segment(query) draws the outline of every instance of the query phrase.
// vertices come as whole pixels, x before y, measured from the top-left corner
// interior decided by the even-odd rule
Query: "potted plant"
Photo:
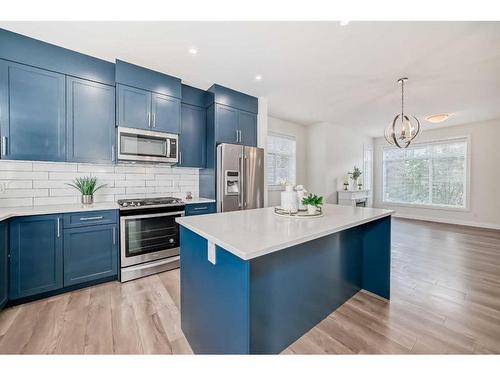
[[[354,166],[353,171],[348,173],[351,175],[351,179],[353,180],[354,191],[355,190],[358,188],[358,180],[362,173],[360,169],[356,166]]]
[[[316,214],[318,208],[320,208],[323,203],[323,198],[322,196],[318,196],[311,193],[307,197],[303,198],[302,203],[303,204],[307,206],[308,214],[312,215]]]
[[[105,184],[97,186],[97,178],[95,177],[85,176],[87,177],[78,177],[74,179],[73,183],[66,184],[75,188],[82,194],[81,199],[82,204],[93,204],[93,196],[96,191],[101,188],[105,186]]]

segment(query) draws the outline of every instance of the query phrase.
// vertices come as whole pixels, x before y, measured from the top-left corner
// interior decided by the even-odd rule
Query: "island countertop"
[[[176,222],[183,226],[244,260],[248,260],[280,250],[325,236],[391,215],[395,211],[382,209],[345,206],[327,204],[323,206],[323,216],[316,218],[288,218],[275,215],[273,207],[196,216],[176,218]]]

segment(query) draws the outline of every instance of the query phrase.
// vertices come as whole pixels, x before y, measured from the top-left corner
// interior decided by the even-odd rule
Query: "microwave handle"
[[[170,157],[171,145],[171,140],[169,139],[167,139],[167,147],[166,156],[169,157]]]

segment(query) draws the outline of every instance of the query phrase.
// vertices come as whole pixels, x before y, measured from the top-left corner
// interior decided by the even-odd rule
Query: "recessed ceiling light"
[[[445,113],[440,113],[442,114],[437,114],[431,115],[427,117],[426,118],[427,121],[433,123],[440,123],[446,121],[450,116],[449,114]]]
[[[344,26],[348,25],[350,21],[348,20],[341,20],[340,22],[340,26]]]
[[[195,55],[197,54],[198,50],[195,48],[190,48],[188,51],[190,54]]]
[[[255,78],[256,79],[254,80],[261,81],[263,77],[260,75],[256,75]]]

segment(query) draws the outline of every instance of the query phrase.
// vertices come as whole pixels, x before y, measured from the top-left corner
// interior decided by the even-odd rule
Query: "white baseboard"
[[[392,216],[398,218],[417,220],[435,222],[442,223],[458,225],[491,229],[500,230],[500,224],[477,222],[466,221],[451,219],[439,218],[419,216],[404,214],[397,213]]]

